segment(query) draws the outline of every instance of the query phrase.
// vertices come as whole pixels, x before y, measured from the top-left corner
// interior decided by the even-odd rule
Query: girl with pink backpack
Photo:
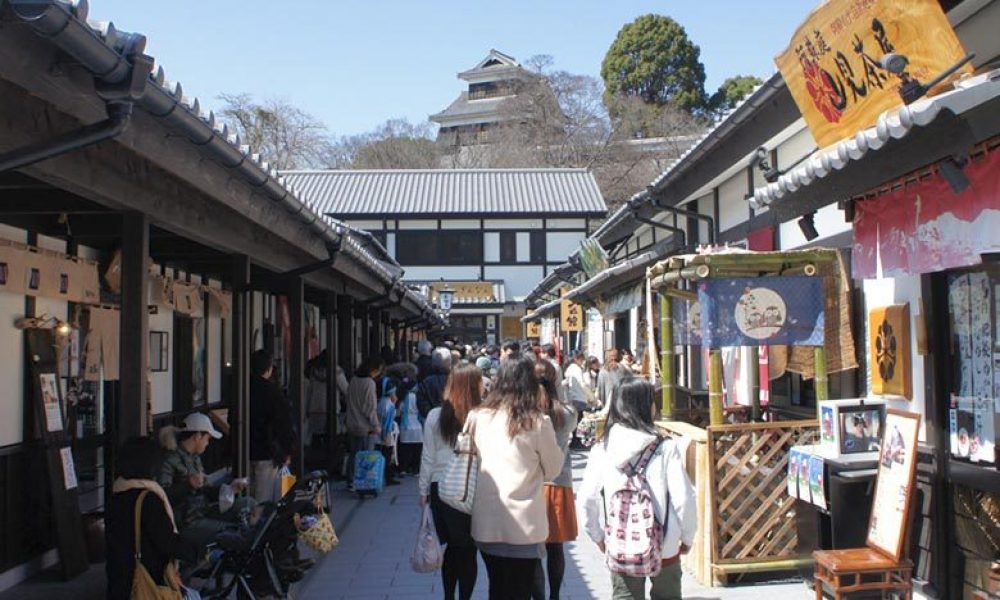
[[[697,509],[694,488],[685,472],[683,460],[674,441],[660,436],[654,425],[655,389],[650,383],[638,378],[626,378],[612,399],[604,438],[593,446],[578,497],[578,504],[585,517],[585,531],[604,553],[612,578],[614,600],[645,600],[647,580],[652,582],[651,600],[678,600],[682,597],[680,557],[692,545],[697,526]]]

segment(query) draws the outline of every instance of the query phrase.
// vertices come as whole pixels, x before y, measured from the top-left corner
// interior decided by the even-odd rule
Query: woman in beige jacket
[[[540,398],[540,389],[531,358],[523,357],[502,362],[492,391],[481,408],[470,414],[470,426],[481,461],[477,488],[472,513],[472,536],[483,557],[488,573],[491,599],[522,600],[529,599],[535,571],[540,565],[549,531],[543,483],[558,475],[563,465],[564,456],[558,445],[551,419],[544,414]]]

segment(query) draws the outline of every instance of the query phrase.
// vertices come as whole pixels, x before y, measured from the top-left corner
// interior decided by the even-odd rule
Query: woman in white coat
[[[628,464],[634,464],[645,449],[658,440],[659,436],[654,424],[655,398],[654,387],[643,379],[629,378],[624,380],[611,405],[604,439],[592,448],[578,497],[578,504],[585,517],[585,531],[603,552],[605,547],[605,515],[613,509],[609,504],[614,493],[623,487],[627,478],[623,470]],[[651,600],[679,600],[681,596],[681,579],[680,556],[690,548],[697,528],[697,509],[694,488],[685,471],[683,461],[675,441],[663,438],[653,453],[645,472],[658,522],[663,527],[662,566],[659,574],[652,578]],[[613,596],[614,600],[645,600],[646,578],[630,576],[612,572]]]

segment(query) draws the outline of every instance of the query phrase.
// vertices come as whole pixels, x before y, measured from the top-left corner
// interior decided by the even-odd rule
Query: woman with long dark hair
[[[540,385],[535,373],[535,360],[522,356],[502,362],[493,389],[481,408],[470,414],[470,429],[480,456],[480,471],[472,512],[472,536],[481,552],[488,571],[491,599],[526,599],[530,597],[535,573],[539,568],[549,530],[543,483],[555,477],[563,466],[564,456],[558,445],[551,418],[545,414]]]
[[[572,463],[569,447],[576,424],[576,410],[559,399],[557,383],[558,373],[552,361],[542,359],[535,364],[535,373],[542,388],[541,407],[552,422],[559,448],[565,454],[561,471],[544,486],[549,532],[546,542],[546,567],[544,573],[540,565],[536,572],[532,596],[533,600],[545,600],[545,573],[549,583],[549,600],[558,600],[565,571],[564,543],[575,540],[578,532],[572,485]]]
[[[421,460],[419,481],[420,501],[423,506],[429,501],[439,539],[446,546],[442,571],[442,577],[445,600],[453,600],[457,586],[460,600],[467,600],[471,597],[477,577],[476,547],[471,536],[471,516],[461,512],[442,502],[438,493],[438,484],[454,454],[453,450],[459,434],[464,428],[468,415],[481,404],[482,378],[480,369],[473,365],[462,365],[452,370],[444,389],[442,405],[428,412],[424,426],[423,449]]]
[[[660,572],[652,580],[651,599],[656,600],[681,599],[681,581],[680,556],[691,546],[697,527],[697,510],[694,489],[685,471],[683,460],[674,441],[660,437],[654,423],[656,394],[652,384],[638,377],[625,377],[612,400],[603,439],[592,448],[578,498],[581,509],[585,514],[585,529],[594,542],[605,552],[605,515],[622,509],[611,505],[615,492],[623,488],[628,478],[624,470],[646,460],[645,477],[651,493],[656,520],[663,529]],[[644,600],[646,579],[612,571],[613,598],[617,600]]]

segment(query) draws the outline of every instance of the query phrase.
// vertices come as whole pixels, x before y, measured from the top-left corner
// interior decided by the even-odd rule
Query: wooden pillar
[[[232,257],[231,283],[233,294],[232,298],[231,331],[232,364],[231,368],[232,386],[232,414],[230,418],[233,467],[235,477],[245,477],[249,475],[250,395],[250,363],[252,332],[252,301],[253,295],[250,285],[250,260],[245,254]]]
[[[721,350],[713,348],[710,352],[709,393],[710,421],[710,425],[722,425],[724,421],[723,398],[723,374]]]
[[[337,295],[337,332],[338,362],[347,374],[352,374],[356,366],[354,363],[354,334],[353,299],[346,295]]]
[[[825,346],[817,346],[815,349],[815,392],[817,404],[816,410],[817,414],[817,419],[821,419],[819,403],[829,399],[829,394],[827,364],[825,350]]]
[[[751,409],[751,422],[757,422],[762,420],[762,411],[760,395],[760,356],[759,347],[755,346],[751,346],[749,356],[751,375],[751,400],[752,404]]]
[[[362,361],[367,360],[371,355],[371,323],[370,312],[363,304],[357,312],[361,322],[361,349]]]
[[[673,420],[674,391],[675,387],[674,358],[674,346],[671,309],[672,309],[672,299],[666,294],[660,294],[660,305],[661,363],[660,367],[661,373],[661,412],[663,419]]]
[[[136,212],[127,212],[122,215],[121,299],[119,353],[119,389],[116,431],[118,444],[132,436],[149,434],[151,427],[148,403],[148,274],[149,224],[146,215]]]
[[[299,433],[293,451],[292,463],[294,472],[301,476],[304,472],[304,438],[301,434],[304,429],[306,404],[304,378],[305,356],[304,347],[305,343],[304,328],[305,317],[304,312],[304,284],[301,277],[296,276],[289,279],[287,283],[288,301],[290,320],[291,353],[288,359],[288,374],[289,380],[288,391],[291,402],[293,418]]]
[[[337,304],[337,295],[333,293],[328,293],[325,300],[327,352],[327,361],[325,366],[327,373],[327,454],[332,458],[336,443],[338,419],[338,402],[339,390],[336,384],[336,371],[338,363],[339,346],[337,336],[338,325]]]

